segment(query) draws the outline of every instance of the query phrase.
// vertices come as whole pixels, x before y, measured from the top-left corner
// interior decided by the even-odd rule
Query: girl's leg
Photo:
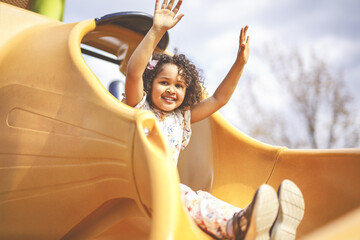
[[[207,192],[201,191],[194,192],[192,189],[185,185],[180,184],[180,188],[182,200],[184,205],[187,209],[190,215],[194,220],[202,229],[218,238],[224,238],[231,237],[232,234],[227,232],[228,222],[232,223],[231,222],[233,215],[237,212],[241,211],[241,209],[231,205],[221,200],[216,198]]]
[[[224,238],[235,237],[236,240],[242,240],[248,235],[255,239],[270,239],[269,231],[277,215],[279,203],[274,189],[267,185],[263,185],[258,189],[250,205],[243,210],[233,206],[216,198],[207,192],[199,191],[195,192],[185,185],[180,184],[181,194],[182,200],[190,215],[201,228],[213,235],[219,238]]]

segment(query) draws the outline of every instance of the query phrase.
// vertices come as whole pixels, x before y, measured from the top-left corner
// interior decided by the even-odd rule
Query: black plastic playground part
[[[81,51],[82,53],[99,59],[112,63],[119,65],[122,63],[122,60],[117,59],[105,56],[105,55],[98,53],[94,51],[92,51],[88,49],[81,47]]]
[[[121,12],[109,14],[104,16],[100,18],[95,18],[96,25],[98,26],[110,24],[114,24],[141,34],[145,36],[151,27],[153,22],[153,17],[147,13],[132,11],[128,11],[126,12]],[[161,50],[165,50],[169,42],[169,35],[167,31],[158,44],[158,46]]]

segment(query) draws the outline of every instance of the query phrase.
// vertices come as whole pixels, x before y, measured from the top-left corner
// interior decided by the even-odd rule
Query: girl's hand
[[[171,0],[168,4],[168,0],[164,0],[163,3],[160,9],[159,0],[156,0],[155,11],[153,21],[153,26],[155,29],[162,30],[166,30],[170,29],[176,25],[181,19],[184,15],[180,13],[177,17],[176,15],[179,10],[183,0],[178,0],[178,2],[175,7],[175,8],[171,9],[174,5],[175,0]]]
[[[243,64],[246,64],[248,60],[249,56],[249,36],[246,37],[247,31],[248,30],[248,26],[245,26],[245,28],[242,28],[240,33],[239,44],[239,48],[237,57],[237,61],[239,61]],[[245,42],[245,37],[246,39],[246,41]]]

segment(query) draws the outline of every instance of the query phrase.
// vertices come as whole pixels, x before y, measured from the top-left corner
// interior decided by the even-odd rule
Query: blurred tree
[[[291,148],[343,148],[360,147],[360,122],[357,120],[358,116],[353,100],[344,82],[344,78],[342,73],[337,74],[329,70],[328,64],[313,53],[305,65],[305,59],[297,50],[287,54],[281,53],[277,50],[266,48],[266,55],[269,60],[271,68],[271,73],[276,80],[282,100],[282,108],[276,109],[265,107],[260,103],[259,96],[256,92],[255,87],[250,85],[257,81],[248,81],[246,91],[249,103],[243,105],[251,106],[252,110],[247,110],[250,116],[260,115],[259,119],[253,117],[244,123],[248,126],[247,133],[255,138],[268,143],[278,145],[284,145]]]
[[[65,4],[65,0],[31,0],[29,9],[40,14],[62,21],[63,19]]]
[[[0,2],[2,2],[16,6],[22,8],[28,9],[34,12],[53,18],[57,20],[62,21],[63,19],[65,4],[65,0],[0,0]]]

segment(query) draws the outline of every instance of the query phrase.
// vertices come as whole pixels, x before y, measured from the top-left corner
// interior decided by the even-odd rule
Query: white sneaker
[[[280,202],[279,212],[271,231],[271,240],[294,240],[296,237],[296,230],[300,223],[304,215],[305,205],[302,193],[295,183],[289,180],[284,180],[279,187],[278,192],[279,204]]]

